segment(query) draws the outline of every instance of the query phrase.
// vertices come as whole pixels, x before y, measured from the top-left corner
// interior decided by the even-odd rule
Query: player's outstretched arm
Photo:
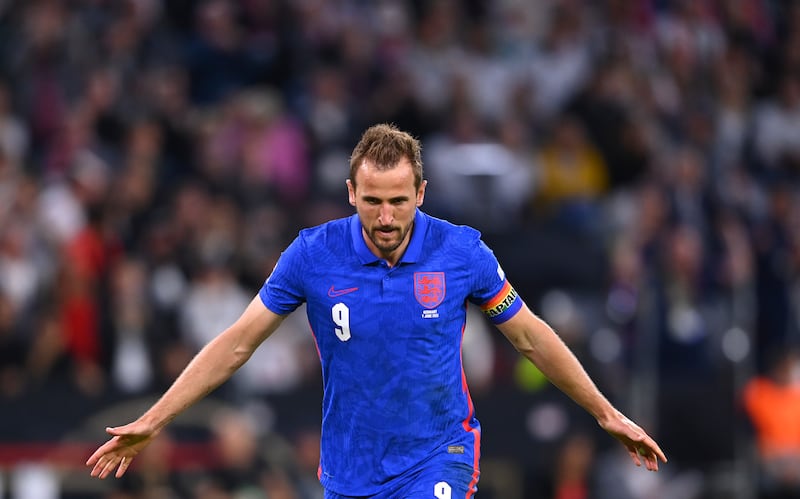
[[[92,467],[91,476],[105,478],[115,471],[115,476],[120,477],[126,472],[133,458],[155,438],[164,427],[183,411],[204,397],[232,376],[250,357],[255,350],[282,323],[283,317],[272,312],[265,307],[257,295],[235,323],[206,345],[192,360],[172,385],[155,404],[134,422],[115,428],[106,428],[106,432],[113,437],[95,451],[85,464]]]
[[[641,428],[619,411],[603,396],[578,360],[557,334],[542,320],[530,311],[527,306],[523,306],[516,315],[498,327],[520,353],[536,365],[548,379],[596,418],[601,427],[623,444],[637,466],[644,464],[648,470],[657,471],[659,458],[662,462],[667,463],[666,456],[655,441]]]

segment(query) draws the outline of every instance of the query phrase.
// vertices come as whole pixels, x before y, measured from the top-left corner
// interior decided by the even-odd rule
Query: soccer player
[[[240,318],[203,348],[159,400],[133,423],[106,430],[112,437],[88,459],[92,477],[123,476],[133,459],[174,417],[226,381],[279,325],[284,317],[304,302],[321,361],[324,388],[319,476],[327,498],[470,498],[477,491],[481,433],[465,380],[460,352],[468,302],[478,306],[522,355],[531,361],[556,385],[594,417],[602,428],[622,443],[635,463],[654,471],[667,459],[655,440],[618,410],[600,393],[575,356],[547,324],[531,312],[509,282],[493,252],[481,241],[479,231],[431,217],[420,210],[426,189],[419,141],[405,132],[384,124],[367,129],[351,155],[347,193],[356,214],[301,231],[281,256],[271,274]]]

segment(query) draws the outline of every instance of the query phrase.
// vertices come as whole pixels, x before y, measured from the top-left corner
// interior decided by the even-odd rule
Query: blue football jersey
[[[409,473],[433,459],[459,461],[473,467],[477,482],[480,439],[480,426],[473,409],[463,369],[461,351],[468,302],[478,305],[495,324],[509,319],[523,304],[508,282],[492,251],[481,240],[478,230],[452,224],[417,211],[410,241],[402,259],[392,268],[367,248],[358,215],[336,220],[300,232],[283,254],[258,294],[267,308],[278,314],[289,314],[304,301],[321,362],[324,389],[322,411],[320,481],[325,488],[343,495],[375,495],[395,479]]]

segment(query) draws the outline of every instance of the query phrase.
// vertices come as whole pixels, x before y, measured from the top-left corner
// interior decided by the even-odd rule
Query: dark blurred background
[[[425,211],[479,228],[528,304],[556,328],[609,398],[653,435],[671,459],[657,475],[638,468],[589,416],[541,378],[473,308],[463,354],[473,399],[484,428],[480,499],[739,499],[797,497],[800,475],[800,247],[800,2],[785,0],[374,0],[2,0],[0,4],[0,499],[87,498],[315,499],[323,497],[316,479],[321,386],[317,356],[303,312],[295,313],[230,382],[176,420],[122,480],[92,480],[82,463],[106,437],[102,428],[130,422],[155,400],[201,346],[235,319],[264,281],[280,252],[302,228],[351,213],[345,188],[349,152],[367,125],[389,121],[421,138],[428,185]]]

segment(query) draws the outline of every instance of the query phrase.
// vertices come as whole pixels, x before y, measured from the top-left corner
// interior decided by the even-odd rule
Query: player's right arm
[[[250,357],[259,345],[277,329],[284,317],[269,310],[257,295],[234,323],[201,349],[171,386],[154,405],[132,423],[106,430],[112,437],[92,454],[86,464],[92,467],[91,476],[106,478],[116,469],[115,477],[121,477],[128,468],[133,458],[157,436],[160,431],[180,413],[207,395],[231,377]]]

